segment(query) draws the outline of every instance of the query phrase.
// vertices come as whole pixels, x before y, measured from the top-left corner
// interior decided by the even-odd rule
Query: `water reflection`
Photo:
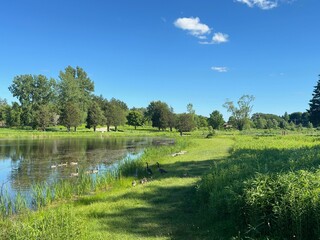
[[[0,184],[5,185],[8,191],[28,191],[35,183],[50,182],[63,178],[69,178],[71,173],[75,172],[77,167],[81,171],[87,171],[97,169],[100,171],[105,171],[116,162],[130,155],[135,156],[143,151],[143,148],[151,144],[154,139],[146,138],[134,138],[136,139],[120,138],[107,139],[99,138],[92,138],[78,139],[32,140],[0,140]],[[71,163],[78,163],[72,165]]]

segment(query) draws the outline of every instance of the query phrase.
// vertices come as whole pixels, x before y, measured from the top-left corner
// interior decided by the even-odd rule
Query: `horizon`
[[[44,3],[40,0],[20,1],[2,3],[0,18],[1,28],[0,60],[1,98],[6,98],[10,102],[15,101],[8,89],[15,76],[24,74],[41,75],[58,79],[59,71],[63,71],[68,65],[82,67],[95,84],[95,94],[108,99],[115,98],[125,102],[130,107],[147,107],[151,101],[161,100],[173,107],[176,113],[187,112],[187,104],[192,103],[197,115],[209,116],[216,109],[226,118],[230,115],[222,106],[227,99],[236,102],[244,94],[256,96],[252,113],[269,113],[281,116],[286,112],[306,112],[319,74],[318,55],[320,35],[317,29],[317,10],[320,6],[319,2],[312,0],[307,3],[301,0],[279,1],[264,0],[260,1],[228,0],[187,2],[179,0],[173,3],[168,1],[145,1],[133,2],[128,0],[116,1],[57,1]]]

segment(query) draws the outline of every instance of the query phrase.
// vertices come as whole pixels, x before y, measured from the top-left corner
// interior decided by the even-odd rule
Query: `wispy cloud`
[[[203,40],[198,43],[203,44],[218,44],[228,42],[229,38],[228,34],[226,34],[219,32],[214,33],[212,38],[210,42],[210,40],[205,41],[208,37],[212,30],[209,26],[201,22],[199,17],[191,17],[189,18],[179,18],[173,23],[176,27],[186,31],[190,34],[196,37],[201,40]]]
[[[214,66],[210,68],[214,71],[216,71],[221,73],[228,72],[228,68],[223,66]]]
[[[236,0],[234,1],[239,2],[245,4],[249,7],[253,8],[254,7],[258,7],[264,10],[269,10],[278,7],[280,2],[289,3],[291,3],[296,0]]]
[[[278,6],[278,1],[264,0],[235,0],[238,2],[245,4],[251,8],[255,6],[260,8],[264,10],[267,10],[272,9]]]
[[[211,31],[208,25],[201,23],[199,18],[197,17],[194,18],[192,17],[188,18],[178,18],[174,23],[174,25],[178,28],[185,30],[192,35],[201,39],[205,38],[206,37],[205,35],[210,33]]]

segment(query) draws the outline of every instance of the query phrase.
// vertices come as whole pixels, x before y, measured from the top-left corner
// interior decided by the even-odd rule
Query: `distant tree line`
[[[146,108],[142,107],[129,109],[126,103],[115,98],[107,99],[102,96],[94,96],[94,83],[82,68],[68,66],[64,71],[60,71],[58,80],[41,75],[19,75],[14,78],[9,90],[18,101],[10,104],[4,99],[0,99],[0,127],[20,127],[41,130],[45,131],[48,127],[60,125],[66,127],[68,131],[76,131],[80,125],[85,124],[87,128],[96,130],[98,126],[106,126],[108,132],[112,126],[116,132],[119,126],[127,124],[135,128],[147,125],[156,128],[160,131],[169,129],[171,131],[175,130],[181,133],[196,129],[207,128],[218,129],[231,128],[242,130],[250,128],[265,129],[291,129],[320,127],[320,79],[315,87],[313,97],[310,101],[310,108],[305,112],[286,113],[282,116],[264,113],[255,113],[251,116],[253,106],[254,96],[250,95],[244,95],[235,103],[229,100],[223,105],[231,115],[227,122],[219,111],[215,110],[207,117],[196,114],[191,103],[187,104],[187,113],[176,114],[173,108],[163,101],[152,101]]]

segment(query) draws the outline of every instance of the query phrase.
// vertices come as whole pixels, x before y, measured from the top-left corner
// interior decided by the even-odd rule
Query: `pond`
[[[168,143],[172,140],[164,139],[142,138],[70,138],[66,139],[22,140],[0,140],[0,182],[1,192],[5,190],[12,196],[18,191],[28,193],[34,184],[47,182],[48,183],[61,179],[69,178],[74,173],[78,171],[89,172],[101,174],[115,167],[120,160],[127,158],[134,159],[141,155],[146,147],[155,144]]]

